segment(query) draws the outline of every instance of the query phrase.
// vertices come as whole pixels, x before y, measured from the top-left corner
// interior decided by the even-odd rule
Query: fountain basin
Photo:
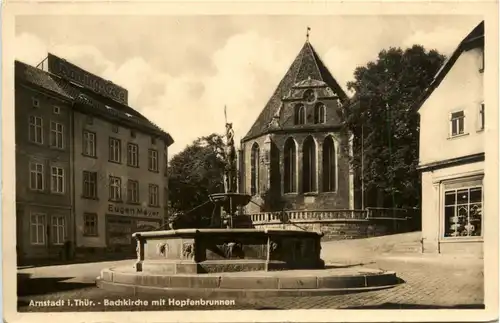
[[[380,290],[393,287],[401,283],[394,272],[368,268],[343,266],[338,265],[323,269],[272,271],[234,272],[198,274],[184,274],[174,275],[137,272],[130,266],[126,266],[104,269],[96,281],[98,287],[109,291],[130,293],[137,295],[157,294],[170,297],[239,298],[252,298],[292,296],[309,296],[332,295]]]
[[[239,206],[244,206],[248,204],[251,200],[252,196],[248,194],[239,193],[233,192],[226,193],[218,193],[210,194],[209,197],[210,201],[216,205],[222,206],[225,212],[230,214],[234,214]]]
[[[133,233],[133,237],[137,240],[137,261],[135,265],[136,272],[142,272],[162,274],[192,274],[222,272],[255,271],[271,271],[293,269],[324,269],[324,262],[320,259],[321,241],[322,233],[294,230],[281,230],[277,229],[269,230],[243,229],[183,229],[177,230],[142,232]]]

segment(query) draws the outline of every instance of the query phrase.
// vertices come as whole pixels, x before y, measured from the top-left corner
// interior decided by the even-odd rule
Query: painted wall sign
[[[130,216],[145,217],[155,217],[159,218],[160,216],[160,212],[154,209],[141,207],[142,206],[137,206],[133,207],[131,206],[127,206],[117,205],[110,203],[108,206],[108,212],[109,214],[120,215]]]
[[[89,89],[99,94],[107,97],[124,104],[128,106],[128,91],[125,89],[111,82],[90,73],[67,61],[49,53],[47,59],[49,72]]]

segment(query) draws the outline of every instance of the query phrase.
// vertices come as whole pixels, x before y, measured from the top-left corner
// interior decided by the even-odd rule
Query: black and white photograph
[[[237,320],[232,311],[239,311],[238,320],[257,321],[247,310],[258,310],[259,318],[300,309],[305,321],[316,318],[306,310],[338,310],[332,320],[348,321],[347,316],[374,310],[390,310],[399,318],[408,310],[447,310],[482,313],[489,307],[490,319],[496,318],[498,301],[498,28],[497,17],[478,9],[458,14],[420,11],[389,14],[367,12],[340,14],[328,9],[276,14],[216,11],[175,13],[159,10],[151,14],[73,11],[65,15],[55,10],[12,14],[9,51],[3,58],[4,74],[3,93],[10,91],[11,100],[3,103],[3,128],[9,123],[10,139],[3,146],[3,180],[4,204],[12,202],[8,214],[4,206],[4,268],[10,268],[16,314],[72,313],[74,322],[88,313],[147,315],[158,311],[158,320],[171,314],[206,311],[222,316],[217,321]]]

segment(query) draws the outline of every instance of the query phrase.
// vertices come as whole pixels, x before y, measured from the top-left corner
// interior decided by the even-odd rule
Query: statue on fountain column
[[[232,127],[232,123],[226,123],[225,147],[224,152],[225,161],[224,178],[225,193],[232,192],[236,192],[236,151],[234,143],[234,131]]]

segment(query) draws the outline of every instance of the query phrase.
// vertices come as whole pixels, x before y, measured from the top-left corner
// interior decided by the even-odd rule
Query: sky
[[[354,69],[376,59],[380,50],[392,47],[410,47],[414,44],[421,44],[427,49],[435,49],[448,56],[463,38],[482,20],[476,16],[306,16],[282,16],[272,15],[252,16],[230,15],[212,16],[105,16],[45,16],[16,16],[16,32],[15,51],[16,59],[31,65],[39,64],[50,52],[71,62],[88,71],[126,88],[129,93],[129,105],[143,114],[172,135],[175,142],[169,149],[170,157],[181,151],[196,138],[213,133],[224,133],[224,106],[227,106],[228,121],[232,122],[236,140],[244,137],[269,99],[306,40],[306,28],[310,26],[310,41],[332,74],[347,92],[346,82],[353,80]]]

